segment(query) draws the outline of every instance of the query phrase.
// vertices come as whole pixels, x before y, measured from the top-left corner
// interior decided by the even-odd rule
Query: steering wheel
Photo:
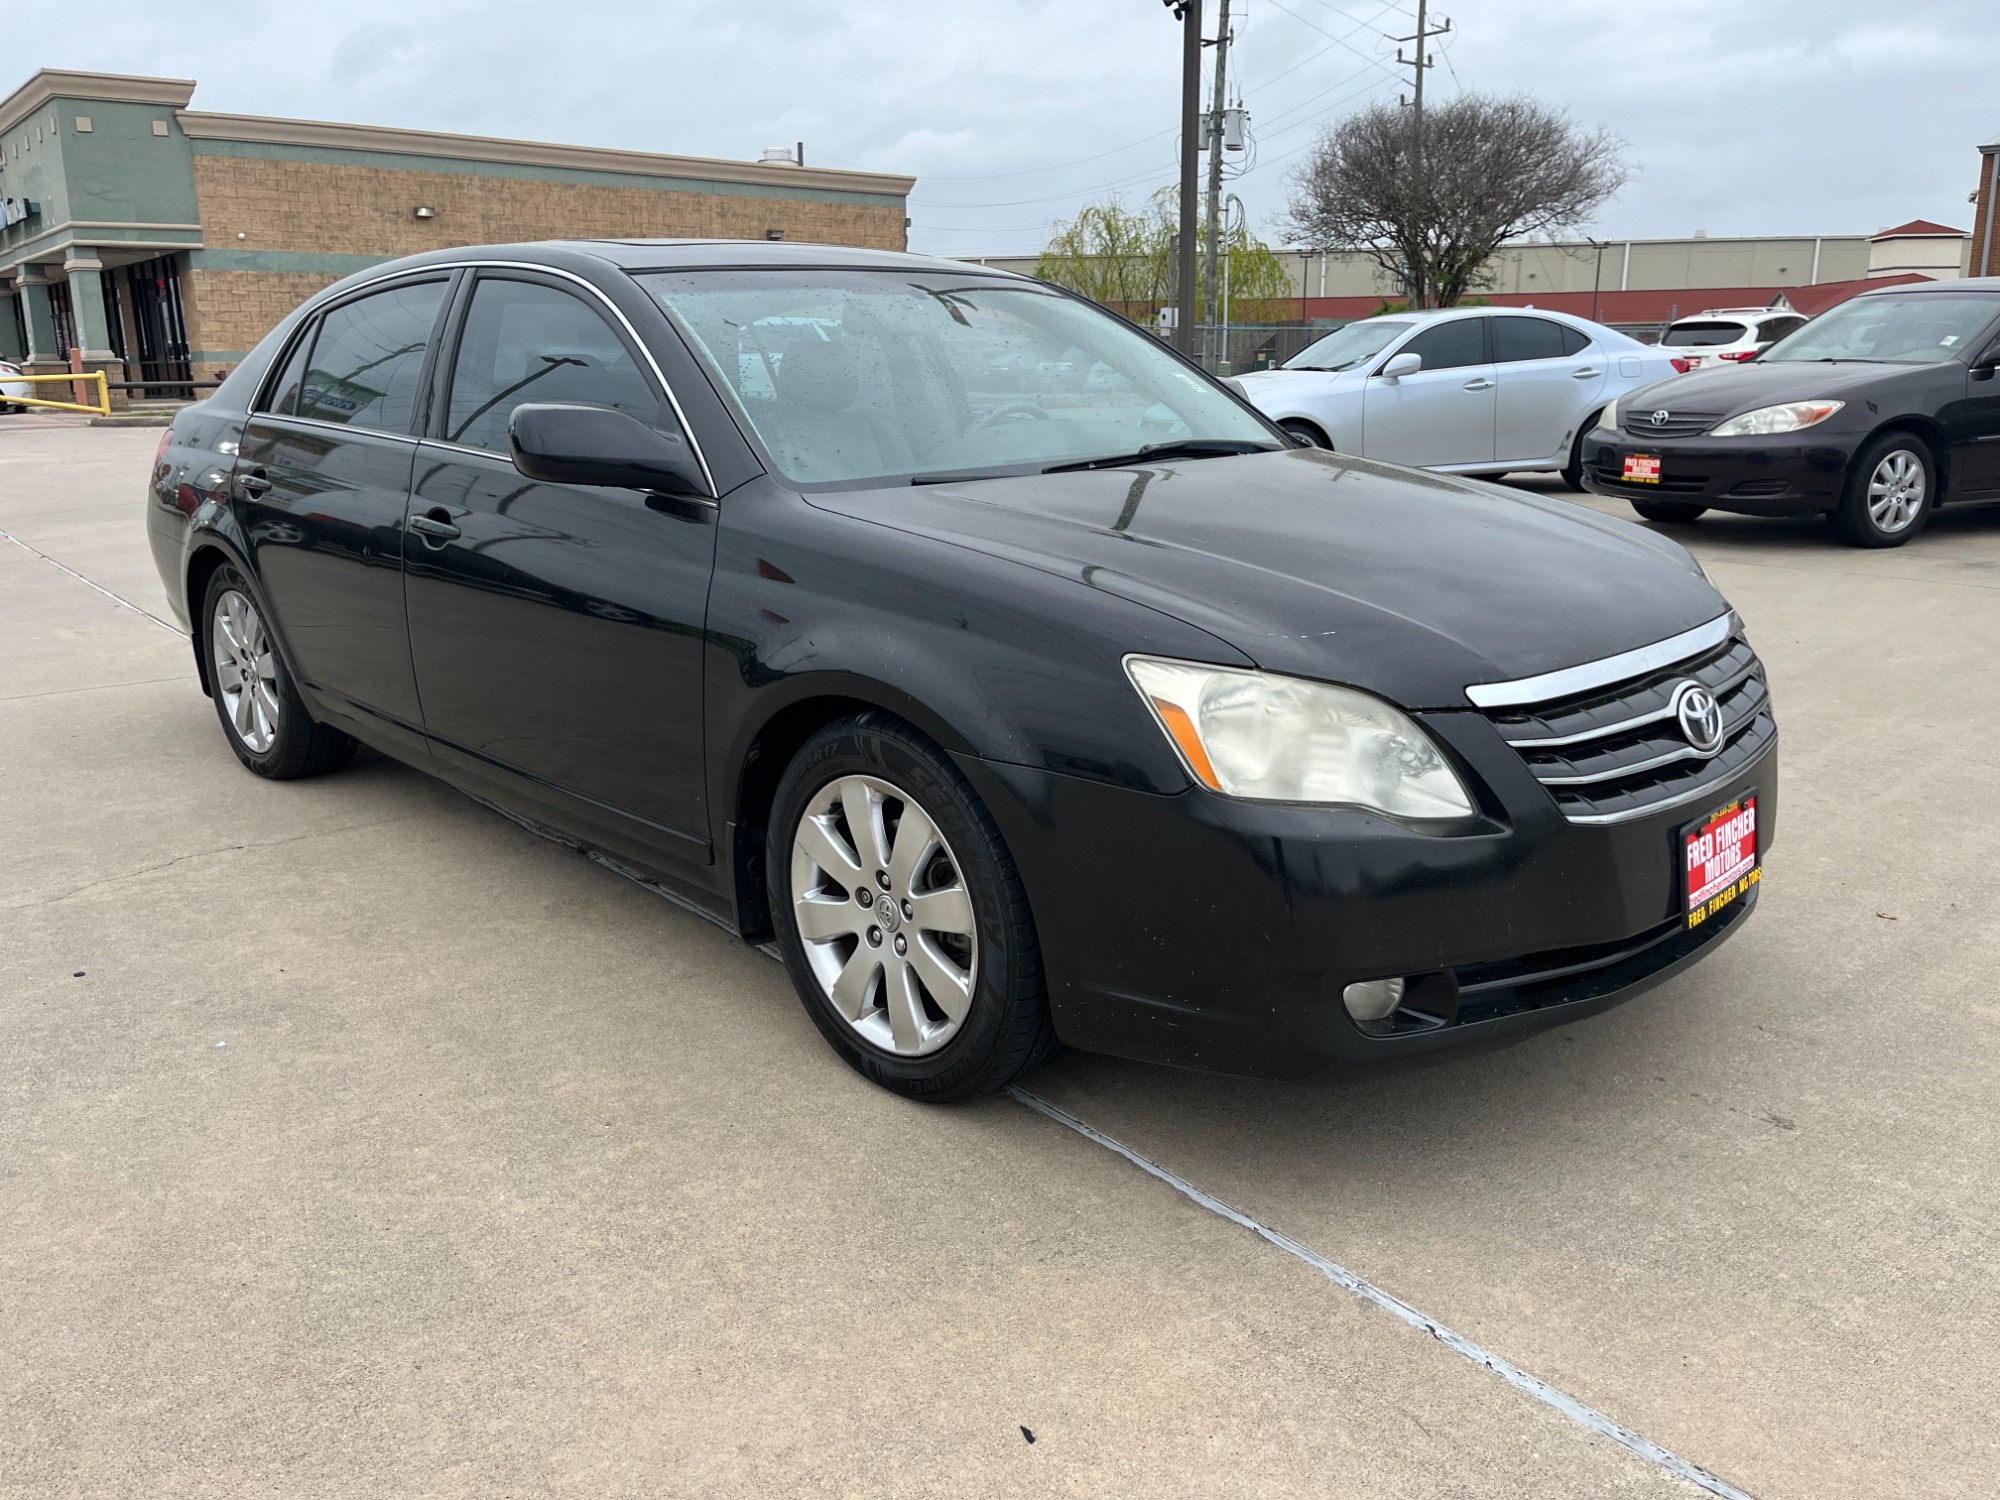
[[[1037,403],[1024,399],[1004,403],[976,420],[967,431],[974,432],[982,430],[1002,420],[1019,417],[1024,417],[1041,420],[1050,419],[1051,414]]]

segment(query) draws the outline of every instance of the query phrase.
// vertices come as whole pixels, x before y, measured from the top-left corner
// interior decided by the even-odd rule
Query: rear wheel
[[[292,779],[334,771],[352,756],[356,744],[348,735],[312,720],[272,639],[245,578],[231,565],[219,567],[208,583],[201,617],[211,693],[227,739],[240,761],[256,774],[273,779]]]
[[[931,741],[887,714],[869,713],[835,722],[803,745],[777,788],[767,855],[767,890],[783,954],[800,999],[826,1039],[849,1064],[872,1081],[910,1097],[942,1102],[1002,1088],[1055,1050],[1038,944],[1023,885],[992,819],[955,765]]]
[[[1278,423],[1281,429],[1296,439],[1303,446],[1330,450],[1334,447],[1325,433],[1316,425],[1302,419],[1285,419]]]
[[[1634,510],[1644,519],[1661,524],[1683,524],[1692,523],[1705,513],[1706,507],[1689,503],[1634,500],[1630,502]]]
[[[1932,507],[1935,490],[1935,464],[1927,444],[1910,433],[1892,432],[1878,437],[1859,452],[1849,468],[1841,504],[1832,517],[1837,536],[1851,545],[1869,548],[1902,546],[1922,528]]]

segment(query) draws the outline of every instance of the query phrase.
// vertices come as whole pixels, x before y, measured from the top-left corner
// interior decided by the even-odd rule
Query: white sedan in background
[[[1234,381],[1253,404],[1295,436],[1318,446],[1397,463],[1458,473],[1559,472],[1571,488],[1581,490],[1580,440],[1604,406],[1627,393],[1686,370],[1686,360],[1582,318],[1541,310],[1464,308],[1383,315],[1352,323],[1318,340],[1280,368],[1241,375]]]
[[[28,381],[13,378],[21,375],[21,370],[11,362],[0,361],[0,413],[21,409],[12,403],[32,399],[33,387]]]

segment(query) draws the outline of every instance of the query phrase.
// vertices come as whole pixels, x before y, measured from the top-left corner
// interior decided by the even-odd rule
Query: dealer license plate
[[[1659,484],[1661,459],[1658,455],[1627,454],[1623,463],[1623,477],[1626,482]]]
[[[1754,790],[1681,830],[1686,897],[1686,924],[1689,930],[1717,916],[1729,906],[1748,895],[1761,881],[1757,819],[1758,801]]]

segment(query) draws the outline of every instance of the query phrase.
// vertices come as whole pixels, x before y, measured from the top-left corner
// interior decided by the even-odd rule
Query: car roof
[[[510,260],[561,265],[579,255],[630,271],[753,268],[925,270],[959,275],[1028,280],[1016,273],[977,264],[899,251],[792,241],[705,239],[575,239],[458,247],[448,250],[428,252],[392,263],[414,267],[440,261]],[[389,267],[371,268],[378,273]]]
[[[1856,295],[1862,297],[1880,296],[1901,293],[1932,294],[1962,292],[2000,292],[2000,276],[1965,277],[1914,282],[1902,282],[1865,291]]]

